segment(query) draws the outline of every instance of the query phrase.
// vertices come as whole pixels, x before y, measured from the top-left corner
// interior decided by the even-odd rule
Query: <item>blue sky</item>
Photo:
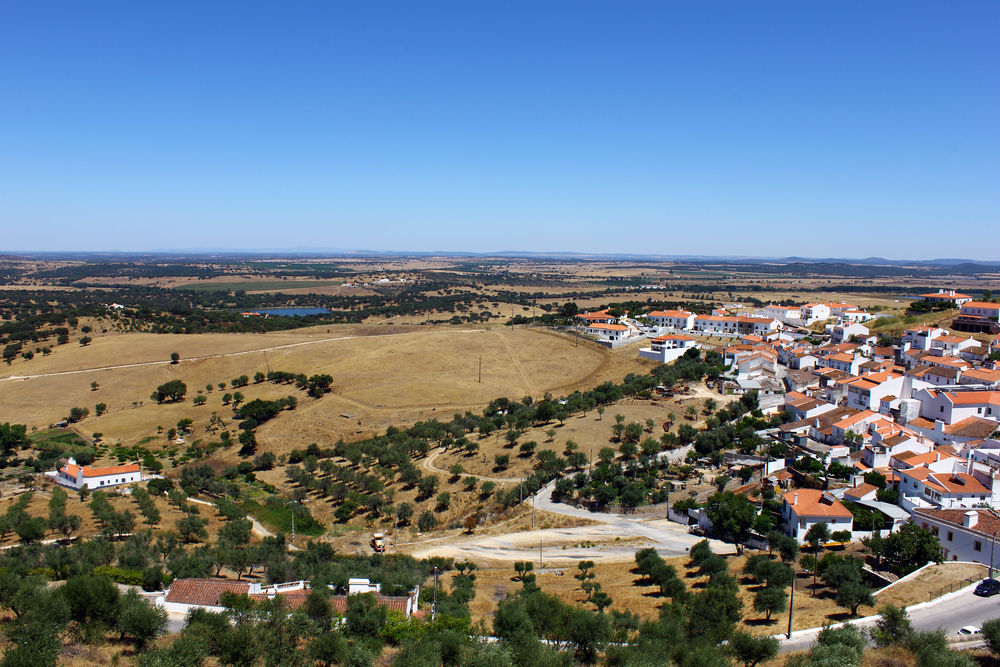
[[[0,1],[0,250],[144,250],[156,248],[277,248],[301,246],[404,251],[549,251],[613,253],[1000,259],[1000,4],[994,2],[928,3],[571,2],[63,3]]]

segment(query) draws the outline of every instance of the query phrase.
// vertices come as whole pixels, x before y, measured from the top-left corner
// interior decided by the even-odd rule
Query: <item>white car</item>
[[[958,632],[959,635],[969,635],[980,634],[981,632],[980,628],[973,626],[963,626]]]

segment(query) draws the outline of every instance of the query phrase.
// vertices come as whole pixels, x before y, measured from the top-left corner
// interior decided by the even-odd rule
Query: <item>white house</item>
[[[826,522],[831,532],[844,530],[853,531],[853,515],[841,502],[828,493],[817,489],[800,489],[783,495],[782,519],[784,532],[802,542],[806,533],[813,525]]]
[[[944,560],[977,562],[988,566],[990,562],[993,535],[1000,531],[1000,518],[995,510],[985,509],[937,509],[915,508],[912,513],[913,521],[921,527],[930,531],[937,536],[942,549]]]
[[[668,310],[664,311],[653,311],[645,315],[644,317],[655,323],[659,328],[668,328],[678,330],[689,330],[692,328],[695,314],[684,310]]]
[[[925,466],[906,469],[897,469],[899,480],[899,490],[904,499],[916,497],[945,509],[962,507],[969,508],[980,505],[994,506],[999,490],[995,481],[984,475],[989,486],[976,475],[963,472],[936,472]]]
[[[585,333],[598,336],[603,340],[614,341],[623,340],[630,337],[630,329],[627,325],[595,323],[590,325],[585,329]]]
[[[924,301],[932,303],[945,302],[954,302],[958,307],[972,301],[972,297],[970,296],[958,293],[954,290],[939,289],[937,293],[922,294],[921,297]]]
[[[156,599],[156,604],[169,612],[185,614],[195,609],[201,609],[217,612],[225,611],[220,599],[223,593],[245,594],[257,602],[280,597],[289,609],[294,610],[303,604],[310,593],[311,585],[307,580],[268,585],[256,582],[200,578],[186,578],[174,581],[164,595]],[[386,596],[381,594],[379,584],[371,582],[367,579],[353,579],[349,580],[347,595],[330,595],[328,599],[335,612],[342,615],[346,613],[348,595],[374,593],[377,606],[398,611],[409,617],[418,609],[419,587],[404,596]]]
[[[948,335],[947,331],[938,327],[925,326],[921,326],[913,329],[907,329],[901,339],[901,345],[903,350],[914,349],[925,351],[931,349],[931,341],[935,338],[942,336]]]
[[[859,323],[852,323],[846,324],[842,323],[833,326],[831,329],[831,343],[838,344],[849,341],[853,335],[859,339],[867,338],[870,332],[868,328]]]
[[[971,301],[961,306],[961,315],[963,316],[988,318],[995,321],[1000,319],[1000,304],[995,303]]]
[[[698,346],[697,341],[691,337],[680,335],[665,335],[653,339],[650,348],[643,348],[639,351],[640,357],[654,360],[663,363],[667,363],[682,356],[688,349]]]
[[[963,372],[959,380],[959,385],[971,385],[996,386],[1000,381],[1000,369],[975,368]]]
[[[60,485],[77,490],[86,485],[91,491],[96,489],[134,483],[142,481],[142,475],[139,463],[101,468],[96,468],[78,465],[73,458],[69,458],[67,464],[55,472],[47,472],[46,476],[52,478]]]
[[[996,421],[1000,420],[1000,391],[943,391],[935,389],[922,389],[914,394],[914,398],[921,401],[920,416],[932,421],[939,420],[948,425],[970,417],[979,417]]]

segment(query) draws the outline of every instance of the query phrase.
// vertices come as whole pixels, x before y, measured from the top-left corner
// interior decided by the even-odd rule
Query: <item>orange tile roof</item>
[[[960,405],[964,405],[985,403],[1000,406],[1000,392],[996,391],[971,391],[967,392],[943,392],[950,400],[953,404]]]
[[[817,489],[800,489],[796,491],[785,493],[783,498],[795,511],[798,516],[842,517],[848,518],[852,516],[851,512],[835,498],[829,494]]]
[[[618,331],[623,331],[628,330],[628,327],[624,325],[612,324],[607,324],[599,323],[589,325],[588,328],[594,329],[598,329]]]

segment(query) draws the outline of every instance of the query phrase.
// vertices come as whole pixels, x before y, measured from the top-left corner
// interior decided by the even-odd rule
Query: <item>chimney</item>
[[[978,511],[969,511],[964,514],[963,526],[967,528],[973,528],[977,526],[978,522]]]
[[[944,422],[941,420],[935,420],[935,432],[938,433],[943,433],[944,429]]]
[[[940,462],[941,458],[941,456],[940,452],[937,452],[935,462]]]
[[[798,495],[799,494],[795,493],[793,495],[793,501],[792,505],[794,506],[797,505]]]

